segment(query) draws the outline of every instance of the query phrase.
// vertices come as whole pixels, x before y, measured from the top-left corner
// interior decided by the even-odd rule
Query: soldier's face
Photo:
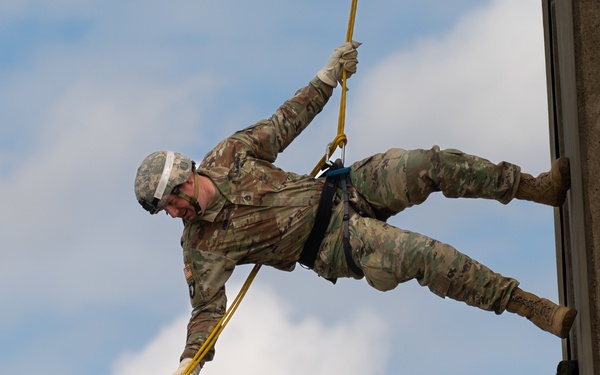
[[[193,219],[196,215],[196,211],[193,206],[186,200],[174,194],[170,194],[168,199],[163,208],[167,214],[174,218],[182,218],[188,220]],[[178,186],[180,192],[190,197],[194,196],[194,179],[191,174],[186,182]]]
[[[173,218],[180,218],[184,219],[189,220],[195,217],[196,213],[194,207],[187,201],[175,195],[171,194],[163,208],[165,212]]]

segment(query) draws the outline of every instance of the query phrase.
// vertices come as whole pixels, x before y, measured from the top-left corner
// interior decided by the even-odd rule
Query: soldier
[[[226,310],[225,284],[237,264],[262,264],[291,272],[298,261],[332,282],[339,277],[364,278],[373,287],[382,291],[393,289],[400,283],[414,279],[442,298],[447,297],[499,314],[508,311],[524,316],[540,328],[562,338],[567,336],[577,313],[575,309],[557,305],[520,289],[516,280],[496,273],[448,245],[422,235],[397,228],[386,223],[387,218],[426,200],[429,194],[438,191],[450,198],[478,198],[493,199],[505,204],[516,198],[553,206],[562,206],[570,185],[569,160],[563,157],[553,163],[550,171],[534,177],[521,171],[519,166],[506,162],[494,164],[485,159],[455,150],[442,150],[436,146],[428,150],[392,149],[357,162],[346,168],[333,166],[327,179],[283,171],[273,164],[278,154],[286,148],[324,107],[345,70],[349,76],[356,72],[358,42],[348,42],[336,49],[325,66],[309,84],[284,103],[271,117],[235,133],[221,142],[197,165],[188,157],[172,151],[159,151],[148,156],[138,169],[135,182],[135,194],[140,204],[153,215],[162,210],[174,218],[182,218],[184,225],[182,239],[184,270],[193,309],[187,331],[187,340],[178,370],[174,374],[181,374]],[[212,349],[204,360],[212,360],[214,353]]]

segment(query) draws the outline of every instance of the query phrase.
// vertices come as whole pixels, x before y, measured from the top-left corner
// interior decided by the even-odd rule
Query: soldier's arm
[[[270,118],[260,121],[254,125],[236,133],[232,137],[245,143],[255,157],[273,162],[276,158],[278,153],[282,152],[309,124],[314,118],[322,110],[332,94],[334,88],[315,77],[307,86],[298,90],[294,96],[283,103]]]
[[[211,303],[204,306],[198,307],[193,309],[191,317],[187,327],[187,335],[185,348],[180,358],[193,358],[204,343],[209,335],[216,326],[225,312],[226,306],[226,301],[225,288],[223,287],[218,292]],[[205,357],[202,363],[213,360],[215,351],[212,347]]]
[[[254,156],[271,162],[275,161],[277,154],[281,152],[305,129],[312,120],[323,108],[331,96],[334,88],[342,79],[344,70],[348,78],[356,71],[359,42],[352,41],[346,43],[335,49],[325,66],[319,71],[314,79],[305,87],[297,91],[296,95],[284,103],[271,117],[237,133],[233,137],[246,143],[250,148],[250,152],[254,152]]]
[[[185,271],[193,309],[187,329],[187,336],[185,348],[180,359],[193,358],[226,311],[227,300],[225,290],[225,283],[231,275],[235,266],[235,262],[225,256],[204,251],[196,251],[194,259],[185,265]],[[214,349],[211,349],[208,354],[204,357],[204,361],[210,361],[214,356]]]

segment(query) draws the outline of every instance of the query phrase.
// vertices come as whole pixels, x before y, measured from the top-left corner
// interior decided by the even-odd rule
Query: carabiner
[[[330,159],[330,145],[333,143],[331,142],[329,143],[328,143],[326,147],[325,158],[325,164],[329,167],[331,167],[333,164]]]

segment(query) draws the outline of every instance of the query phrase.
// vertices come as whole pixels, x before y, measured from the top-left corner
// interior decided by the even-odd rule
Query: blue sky
[[[0,2],[0,190],[5,198],[0,226],[1,249],[0,276],[0,373],[91,374],[114,375],[169,374],[177,367],[190,311],[179,246],[181,223],[161,215],[152,217],[141,210],[133,196],[135,169],[146,155],[158,149],[175,149],[199,160],[213,145],[236,130],[269,116],[281,103],[311,79],[345,38],[350,2],[310,0],[202,1],[129,1],[65,0],[50,2],[17,0]],[[361,42],[358,72],[349,82],[346,124],[348,162],[391,147],[414,148],[456,148],[493,160],[515,162],[534,175],[550,168],[541,2],[537,0],[436,0],[418,1],[382,0],[375,3],[359,1],[354,37]],[[217,358],[202,371],[207,374],[242,372],[248,374],[457,374],[554,373],[561,356],[561,341],[511,313],[498,316],[448,299],[443,300],[411,281],[385,294],[372,289],[363,281],[341,280],[335,287],[303,268],[288,274],[263,267],[242,305],[217,344]],[[553,209],[526,202],[513,202],[505,206],[492,201],[452,200],[437,195],[391,219],[390,223],[447,242],[500,273],[519,279],[525,289],[557,301],[556,261],[554,253]],[[308,174],[336,133],[339,102],[339,89],[326,109],[278,160],[279,167]],[[245,266],[237,269],[228,288],[231,301],[250,269]]]

